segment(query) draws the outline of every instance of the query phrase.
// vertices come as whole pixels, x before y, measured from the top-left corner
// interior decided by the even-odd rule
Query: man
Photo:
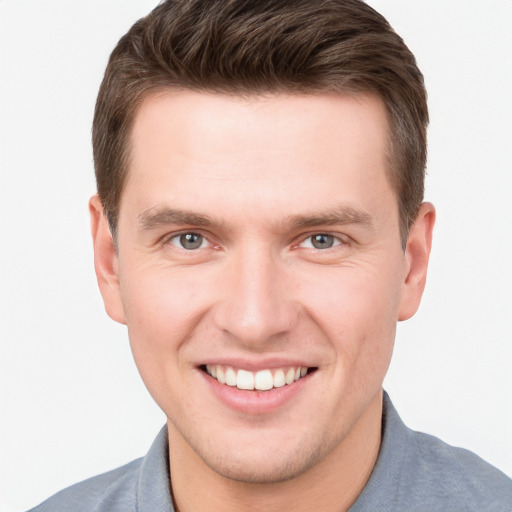
[[[405,428],[381,386],[391,357],[397,321],[411,317],[418,308],[425,283],[435,212],[431,204],[422,203],[428,117],[423,79],[409,50],[381,16],[360,1],[254,2],[188,1],[164,2],[123,37],[112,54],[98,98],[93,129],[93,140],[98,192],[90,201],[96,272],[107,311],[113,319],[127,325],[134,357],[146,386],[169,420],[145,458],[61,492],[35,510],[345,510],[507,510],[512,502],[512,482],[472,454]]]

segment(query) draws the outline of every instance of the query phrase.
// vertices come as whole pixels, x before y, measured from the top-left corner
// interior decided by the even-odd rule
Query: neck
[[[348,510],[365,487],[377,460],[381,441],[382,391],[380,391],[344,438],[331,453],[316,465],[297,477],[287,481],[265,484],[259,484],[235,481],[224,477],[207,466],[169,422],[170,465],[172,490],[177,512],[191,512],[199,510],[212,510],[227,512],[243,510],[252,511],[280,512],[290,510],[297,512],[316,510],[339,512]]]

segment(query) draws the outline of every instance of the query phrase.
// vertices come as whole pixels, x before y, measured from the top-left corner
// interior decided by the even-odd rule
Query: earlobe
[[[126,324],[120,290],[118,266],[118,257],[106,217],[100,199],[98,195],[94,195],[89,202],[89,208],[94,251],[94,263],[97,280],[107,313],[112,319],[122,324]]]
[[[433,205],[429,203],[423,203],[420,206],[416,220],[410,229],[406,249],[406,266],[404,275],[398,321],[407,320],[415,314],[419,306],[425,286],[429,259],[431,249],[433,229],[435,221],[435,209]]]

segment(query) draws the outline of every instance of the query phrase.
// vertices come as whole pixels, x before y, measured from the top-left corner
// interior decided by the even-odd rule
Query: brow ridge
[[[343,206],[324,212],[315,212],[304,214],[292,215],[286,218],[283,224],[293,229],[297,229],[325,225],[325,226],[336,225],[359,224],[371,227],[373,224],[373,217],[366,211],[350,207]],[[221,228],[223,223],[207,215],[189,211],[176,209],[165,207],[153,207],[141,213],[138,217],[139,223],[142,229],[152,229],[164,225],[180,225],[184,224],[193,226],[215,228]]]
[[[311,227],[323,225],[327,226],[332,225],[361,224],[369,227],[373,226],[374,220],[371,214],[365,211],[351,207],[344,207],[345,206],[324,212],[313,212],[310,214],[303,214],[290,216],[288,221],[293,228],[298,228]]]
[[[165,225],[177,225],[184,224],[201,227],[220,227],[220,223],[209,216],[193,212],[164,207],[154,207],[142,212],[138,217],[139,223],[142,229],[150,229]]]

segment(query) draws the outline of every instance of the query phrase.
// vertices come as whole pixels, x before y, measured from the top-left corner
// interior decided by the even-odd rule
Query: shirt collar
[[[170,488],[169,457],[168,442],[168,430],[166,424],[160,431],[147,454],[144,458],[141,466],[137,488],[137,510],[140,512],[174,512],[171,495]]]
[[[383,393],[382,438],[378,458],[369,480],[356,501],[349,510],[349,512],[379,512],[383,510],[383,504],[393,500],[392,493],[397,492],[403,480],[401,474],[407,466],[404,462],[409,457],[411,431],[405,425],[400,418],[387,393]]]

